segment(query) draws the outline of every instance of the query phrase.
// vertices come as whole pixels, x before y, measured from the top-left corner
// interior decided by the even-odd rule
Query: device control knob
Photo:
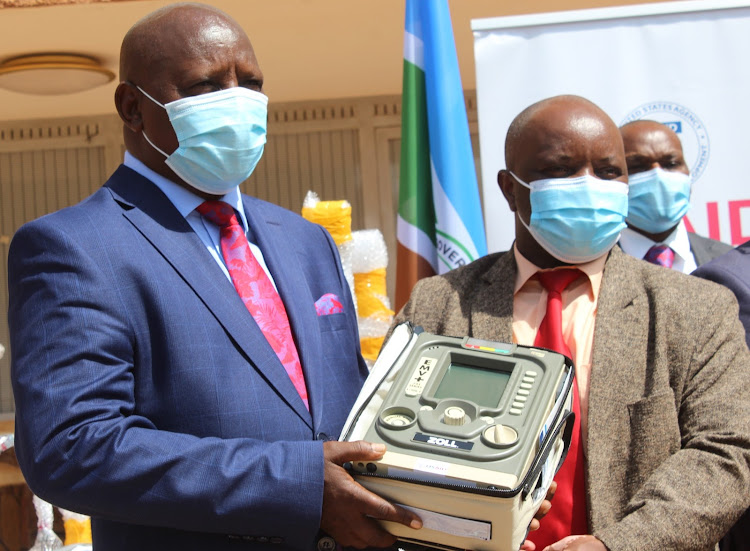
[[[499,445],[510,445],[514,443],[518,440],[518,433],[513,428],[503,425],[497,424],[486,428],[483,434],[484,438],[489,442]]]
[[[410,424],[413,419],[407,415],[403,414],[395,413],[397,414],[391,414],[385,417],[383,421],[387,424],[394,427],[404,427]]]
[[[465,424],[467,420],[465,411],[461,408],[456,406],[447,407],[444,413],[444,423],[448,425],[455,426],[459,426]]]

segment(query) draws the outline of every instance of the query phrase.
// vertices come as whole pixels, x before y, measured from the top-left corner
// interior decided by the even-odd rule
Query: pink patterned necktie
[[[671,268],[674,261],[674,252],[668,245],[654,245],[649,249],[644,257],[644,260],[657,265],[663,266],[667,268]]]
[[[298,352],[291,333],[290,326],[283,302],[269,278],[251,251],[243,227],[238,221],[233,208],[229,204],[218,201],[206,201],[195,209],[207,219],[219,226],[221,251],[232,281],[239,295],[281,362],[308,410],[309,406],[307,392]]]

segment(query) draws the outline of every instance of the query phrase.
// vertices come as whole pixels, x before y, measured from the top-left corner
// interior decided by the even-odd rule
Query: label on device
[[[432,530],[456,536],[477,539],[485,541],[489,541],[491,537],[491,523],[451,516],[401,504],[398,505],[413,512],[419,516],[423,523],[423,527]]]
[[[469,442],[430,435],[426,435],[418,432],[413,437],[413,441],[423,442],[429,444],[446,448],[469,450],[473,448],[474,444],[473,442]]]

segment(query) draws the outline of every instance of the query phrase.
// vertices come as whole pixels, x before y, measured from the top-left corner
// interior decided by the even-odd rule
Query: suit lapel
[[[504,254],[500,255],[495,263],[483,276],[483,286],[478,289],[476,294],[475,307],[471,312],[470,329],[470,334],[476,337],[497,342],[512,343],[513,290],[515,285],[516,265],[512,249]]]
[[[264,259],[273,277],[285,307],[305,377],[308,399],[312,412],[320,414],[322,408],[314,406],[321,403],[323,391],[319,383],[322,379],[317,372],[318,358],[322,357],[322,348],[314,300],[310,293],[299,258],[306,251],[298,249],[301,244],[290,238],[281,221],[259,208],[258,203],[247,197],[243,197],[246,215],[257,245],[262,250]],[[298,413],[309,421],[311,417],[295,388],[280,363],[285,379],[278,387]]]
[[[203,243],[169,200],[153,183],[127,168],[121,166],[111,178],[107,185],[125,208],[124,215],[180,275],[200,298],[243,352],[248,360],[301,418],[310,426],[311,422],[310,416],[279,360],[257,325],[247,311],[233,287],[221,270],[210,257]]]
[[[690,245],[690,250],[698,267],[709,262],[715,258],[730,251],[732,247],[724,243],[707,238],[688,231],[688,238]]]
[[[700,266],[704,264],[710,260],[710,254],[706,247],[704,247],[700,240],[696,238],[694,233],[688,232],[688,239],[690,247],[690,250],[693,255],[696,265],[696,266]]]
[[[630,258],[616,246],[611,252],[605,265],[598,302],[594,335],[588,402],[587,475],[590,502],[607,498],[609,485],[609,451],[612,439],[619,436],[612,433],[613,427],[612,420],[622,417],[623,398],[633,383],[633,359],[645,357],[647,340],[641,335],[648,331],[648,303],[638,282],[636,260]],[[590,511],[607,510],[603,507],[591,506]],[[598,520],[592,517],[592,526],[600,526]]]

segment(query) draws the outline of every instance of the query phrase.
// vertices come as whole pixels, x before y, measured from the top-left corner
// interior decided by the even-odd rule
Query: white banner
[[[484,213],[489,251],[508,250],[514,236],[513,217],[496,183],[497,172],[504,167],[504,144],[506,131],[512,119],[526,107],[539,100],[559,94],[576,94],[591,100],[607,112],[619,126],[634,119],[650,119],[668,124],[679,134],[693,178],[692,206],[688,214],[688,230],[735,245],[750,239],[750,185],[743,160],[750,160],[750,150],[744,129],[750,128],[750,63],[746,62],[750,46],[750,2],[697,0],[473,20],[475,50]]]

